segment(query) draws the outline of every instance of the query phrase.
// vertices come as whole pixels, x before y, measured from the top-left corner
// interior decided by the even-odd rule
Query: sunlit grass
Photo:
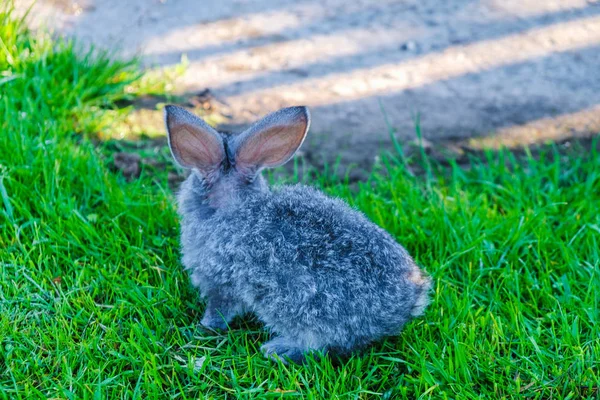
[[[76,55],[73,45],[31,35],[6,12],[0,15],[0,242],[0,398],[265,398],[298,397],[320,399],[343,398],[492,398],[525,396],[531,398],[597,398],[600,381],[600,294],[600,158],[596,142],[587,150],[562,153],[552,146],[537,156],[517,159],[509,152],[490,152],[471,162],[467,170],[453,164],[444,168],[431,163],[431,174],[413,176],[398,153],[383,157],[369,181],[352,188],[324,173],[303,178],[348,201],[393,234],[434,277],[433,302],[424,317],[409,324],[401,336],[376,344],[365,353],[339,363],[328,358],[301,366],[276,365],[264,360],[257,349],[267,336],[255,321],[241,322],[239,328],[222,335],[208,335],[196,327],[203,309],[179,264],[178,222],[166,175],[172,167],[154,170],[129,183],[109,167],[113,141],[94,145],[96,135],[110,129],[115,102],[127,99],[140,76],[136,63],[115,62],[102,55]]]

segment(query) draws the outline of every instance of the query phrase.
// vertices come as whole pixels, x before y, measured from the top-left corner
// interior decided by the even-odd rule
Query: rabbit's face
[[[226,136],[220,134],[198,117],[177,106],[165,106],[165,120],[167,128],[170,149],[175,160],[184,167],[191,168],[198,178],[198,183],[202,190],[198,192],[203,194],[211,208],[219,208],[240,200],[253,193],[267,190],[267,185],[259,172],[264,168],[274,167],[282,165],[290,159],[302,144],[308,130],[310,121],[308,110],[304,107],[290,107],[268,115],[237,136]]]

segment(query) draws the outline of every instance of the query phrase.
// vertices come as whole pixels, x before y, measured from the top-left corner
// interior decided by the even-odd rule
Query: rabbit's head
[[[293,107],[285,108],[268,115],[240,134],[232,136],[221,134],[198,117],[180,107],[169,105],[165,107],[165,119],[168,135],[169,146],[175,161],[183,167],[192,169],[197,186],[194,191],[205,198],[206,203],[214,209],[224,206],[234,200],[242,199],[246,194],[267,189],[267,185],[260,174],[262,169],[280,166],[290,160],[303,142],[310,124],[310,117],[307,107]]]

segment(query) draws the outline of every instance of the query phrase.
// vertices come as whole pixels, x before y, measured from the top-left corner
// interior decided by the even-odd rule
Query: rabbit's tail
[[[425,309],[428,305],[430,303],[429,292],[432,286],[432,279],[417,267],[410,273],[409,280],[416,285],[416,300],[411,310],[411,316],[416,317],[422,315]]]

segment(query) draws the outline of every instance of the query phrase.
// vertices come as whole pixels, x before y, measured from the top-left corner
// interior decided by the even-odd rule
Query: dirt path
[[[419,115],[424,136],[431,142],[485,136],[492,141],[524,143],[600,131],[600,4],[595,0],[382,0],[374,1],[320,0],[222,0],[201,6],[197,0],[39,0],[32,13],[34,20],[50,23],[58,31],[106,47],[121,46],[125,54],[142,53],[148,65],[169,65],[179,62],[186,53],[191,65],[180,83],[180,91],[198,91],[208,88],[227,104],[232,124],[243,123],[285,105],[306,104],[312,107],[312,136],[309,147],[330,161],[341,154],[346,162],[369,163],[382,147],[390,145],[383,110],[390,124],[405,141],[415,137],[414,116]],[[20,7],[31,1],[17,0]]]

